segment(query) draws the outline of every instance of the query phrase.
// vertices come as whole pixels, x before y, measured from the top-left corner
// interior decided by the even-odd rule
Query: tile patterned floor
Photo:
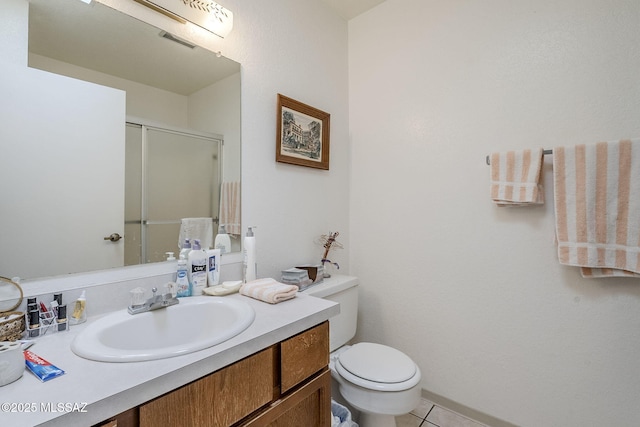
[[[402,416],[396,418],[397,427],[489,427],[484,424],[472,420],[456,413],[434,404],[422,398],[420,406],[409,414]]]

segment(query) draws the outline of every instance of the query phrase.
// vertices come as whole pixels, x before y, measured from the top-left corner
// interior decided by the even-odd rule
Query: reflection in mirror
[[[101,269],[164,259],[165,252],[178,252],[179,217],[218,217],[220,184],[240,180],[240,65],[198,46],[188,45],[158,29],[97,2],[88,5],[77,0],[29,0],[29,69],[10,69],[11,93],[2,102],[10,102],[14,116],[3,132],[12,145],[2,149],[7,155],[0,176],[4,205],[0,222],[3,244],[0,250],[0,275],[28,279]],[[179,135],[178,140],[135,153],[141,167],[134,191],[131,178],[125,179],[125,150],[129,164],[132,148],[126,145],[127,121],[132,121],[147,134],[167,131],[171,135]],[[125,227],[125,199],[146,186],[147,190],[160,188],[160,197],[153,201],[138,202],[144,212],[153,203],[156,217],[127,216],[126,221],[138,220],[138,232]],[[179,165],[176,153],[194,153],[183,139],[193,137],[198,145],[203,137],[213,141],[196,159],[206,158],[212,169],[207,172],[193,159]],[[163,188],[190,193],[196,180],[206,187],[205,208],[188,209],[194,203],[161,193]],[[148,241],[158,241],[157,234],[148,234],[154,220],[165,241],[152,248],[140,246],[146,231]],[[150,170],[141,159],[150,153],[156,157]],[[240,250],[240,238],[232,239],[232,252]],[[125,238],[114,242],[107,238],[116,232]],[[165,214],[161,205],[174,210]]]
[[[178,253],[181,218],[213,218],[211,232],[217,226],[220,209],[220,165],[222,137],[217,135],[149,126],[129,120],[126,127],[125,182],[125,244],[124,248],[125,266],[166,260],[168,252]],[[178,176],[166,171],[178,171]],[[204,236],[199,236],[204,246]]]

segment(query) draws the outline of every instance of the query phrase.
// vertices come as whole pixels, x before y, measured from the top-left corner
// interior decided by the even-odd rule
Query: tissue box
[[[306,270],[308,275],[309,279],[311,279],[312,283],[318,283],[322,281],[324,277],[324,268],[322,264],[320,264],[313,266],[299,266],[295,269]]]
[[[293,282],[300,282],[309,279],[308,273],[305,269],[291,268],[282,271],[282,280],[290,283]]]
[[[303,269],[295,268],[290,268],[282,271],[282,275],[281,282],[287,284],[295,285],[298,286],[299,290],[303,290],[314,282],[309,278],[307,270]]]

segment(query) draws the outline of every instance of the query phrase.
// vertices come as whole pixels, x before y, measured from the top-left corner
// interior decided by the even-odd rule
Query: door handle
[[[120,240],[123,237],[116,233],[112,233],[110,236],[104,237],[104,240],[108,240],[112,242],[116,242]]]

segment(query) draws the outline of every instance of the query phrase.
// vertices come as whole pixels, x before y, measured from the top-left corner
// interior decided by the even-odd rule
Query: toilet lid
[[[356,343],[338,356],[339,363],[346,371],[355,376],[372,382],[389,384],[394,383],[402,383],[414,377],[417,371],[417,367],[413,361],[406,355],[397,349],[383,345],[374,343]]]

